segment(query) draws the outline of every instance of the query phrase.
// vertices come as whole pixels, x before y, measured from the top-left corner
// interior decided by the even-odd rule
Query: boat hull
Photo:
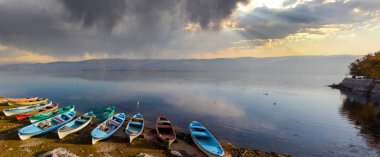
[[[75,111],[62,115],[62,114],[55,117],[53,117],[47,120],[51,120],[58,117],[60,119],[60,123],[59,123],[55,125],[49,126],[49,128],[43,129],[34,124],[29,125],[22,128],[18,131],[18,134],[21,140],[25,140],[31,138],[32,136],[36,136],[48,133],[56,130],[61,126],[65,125],[67,123],[72,120],[76,113]],[[59,117],[63,117],[64,116],[69,119],[67,119],[64,121],[61,119]]]
[[[17,120],[21,120],[26,119],[32,116],[34,116],[38,114],[48,112],[57,110],[59,105],[57,104],[52,104],[52,107],[50,108],[44,108],[41,112],[41,110],[40,108],[38,112],[37,110],[33,111],[24,113],[16,114],[16,118]]]
[[[51,106],[53,105],[51,101],[49,103],[33,105],[31,106],[22,106],[9,109],[4,109],[3,112],[5,116],[11,116],[24,113],[34,111],[41,109],[45,107]]]
[[[81,130],[88,125],[91,121],[91,120],[87,122],[85,122],[87,123],[82,126],[77,128],[70,131],[66,131],[64,132],[58,131],[58,135],[60,139],[61,139],[65,137],[66,137],[66,136],[79,131]]]
[[[169,149],[171,145],[175,140],[176,138],[176,134],[174,128],[172,124],[167,117],[159,116],[156,121],[156,132],[158,136],[159,140],[166,144],[166,147]],[[161,129],[170,129],[171,132],[165,131]]]
[[[210,154],[208,151],[204,150],[204,148],[198,144],[198,143],[194,141],[194,142],[199,150],[200,150],[209,157],[221,157],[218,155]],[[193,136],[192,138],[194,138]]]
[[[53,117],[59,114],[62,114],[74,111],[75,110],[75,106],[73,105],[71,105],[64,108],[70,107],[68,108],[71,108],[66,110],[64,109],[58,109],[59,111],[59,113],[55,115],[51,116],[38,117],[34,117],[39,115],[41,114],[38,114],[34,116],[29,117],[29,121],[32,123],[33,123],[43,120]],[[48,111],[51,112],[56,112],[54,111]]]
[[[11,106],[20,106],[33,105],[45,103],[48,101],[48,98],[45,98],[40,100],[29,102],[31,101],[23,102],[12,102],[8,101],[8,105]]]
[[[92,140],[92,144],[94,144],[101,140],[102,140],[106,139],[110,137],[114,134],[120,129],[123,124],[125,120],[125,114],[123,113],[119,113],[108,119],[100,124],[91,132]],[[113,122],[113,124],[116,122],[118,123],[117,125],[112,125],[116,127],[117,128],[112,128],[114,129],[109,131],[105,131],[102,129],[100,129],[101,126],[106,124],[110,122]]]
[[[129,121],[125,129],[125,133],[126,133],[129,139],[129,141],[131,144],[134,139],[142,134],[144,127],[144,119],[142,115],[138,113],[139,114],[135,114]],[[135,131],[135,133],[129,133],[130,128],[133,128],[133,127],[130,126],[132,122],[132,118],[133,119],[136,118],[142,119],[142,125],[140,130],[136,131],[134,127],[134,129],[133,131]]]
[[[198,122],[194,121],[190,123],[189,128],[189,129],[191,136],[192,139],[198,148],[205,154],[212,157],[224,156],[225,153],[223,148],[213,135],[201,124]],[[208,138],[208,140],[200,140],[204,138]]]
[[[88,121],[84,123],[80,126],[74,129],[67,131],[62,131],[61,128],[65,126],[67,125],[65,125],[58,129],[58,135],[61,140],[63,138],[70,134],[77,132],[81,130],[91,123],[92,119],[92,115],[91,117],[91,118],[87,120]],[[77,119],[73,120],[74,124],[76,120],[77,120],[79,119]],[[86,115],[89,113],[85,114]],[[92,114],[92,112],[90,113]]]
[[[18,133],[18,135],[21,140],[25,140],[30,139],[33,135],[22,134]]]

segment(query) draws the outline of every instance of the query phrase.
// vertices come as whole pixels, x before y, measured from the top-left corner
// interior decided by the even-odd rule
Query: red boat
[[[32,116],[34,116],[38,114],[54,110],[58,110],[58,106],[60,105],[57,104],[52,104],[51,106],[47,106],[41,109],[34,111],[24,113],[16,114],[16,119],[18,120],[22,120],[28,118]]]

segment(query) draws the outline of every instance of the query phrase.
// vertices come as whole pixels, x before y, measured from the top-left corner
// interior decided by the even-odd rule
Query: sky
[[[73,61],[79,60],[111,58],[146,59],[226,58],[249,57],[266,57],[312,55],[339,55],[343,54],[360,55],[380,51],[380,0],[153,0],[16,0],[0,0],[0,63],[32,62]]]

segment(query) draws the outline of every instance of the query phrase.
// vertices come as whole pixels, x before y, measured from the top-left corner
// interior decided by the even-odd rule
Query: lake
[[[178,131],[187,132],[187,126],[193,120],[203,123],[213,134],[220,141],[232,143],[243,147],[289,154],[296,156],[378,156],[380,151],[378,144],[380,140],[378,133],[380,129],[377,104],[363,96],[350,93],[342,93],[338,90],[330,89],[327,85],[339,82],[343,79],[345,73],[295,73],[247,72],[221,72],[217,73],[209,72],[122,71],[71,71],[49,72],[18,72],[0,71],[0,95],[8,97],[29,97],[34,96],[47,97],[54,102],[64,106],[69,105],[76,105],[78,111],[83,112],[91,110],[97,110],[110,105],[116,106],[117,112],[123,112],[130,116],[138,112],[142,113],[147,121],[147,126],[153,127],[156,116],[165,115],[171,120]]]

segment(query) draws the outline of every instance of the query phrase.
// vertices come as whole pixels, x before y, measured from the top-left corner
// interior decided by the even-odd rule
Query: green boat
[[[99,112],[95,112],[95,123],[102,122],[106,120],[111,117],[114,113],[115,109],[115,106],[110,106],[112,107],[108,107],[103,110],[104,111]]]
[[[58,110],[55,110],[43,113],[33,116],[29,117],[30,122],[32,123],[43,120],[56,116],[60,114],[61,114],[73,111],[75,110],[75,105],[69,105],[71,106],[67,106],[63,108],[59,108]]]

